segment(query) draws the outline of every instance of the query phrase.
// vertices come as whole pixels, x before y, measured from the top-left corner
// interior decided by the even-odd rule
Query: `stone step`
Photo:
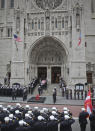
[[[57,96],[61,96],[61,94],[62,94],[58,84],[50,84],[48,85],[47,86],[47,90],[43,90],[43,94],[42,92],[41,96],[51,96],[53,94],[53,90],[55,86],[57,90]],[[38,86],[39,86],[38,84],[33,93],[33,95],[37,95],[38,93]]]

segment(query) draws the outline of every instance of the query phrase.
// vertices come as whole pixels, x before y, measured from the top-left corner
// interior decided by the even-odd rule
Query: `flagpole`
[[[18,49],[17,44],[15,39],[16,50],[18,51]]]

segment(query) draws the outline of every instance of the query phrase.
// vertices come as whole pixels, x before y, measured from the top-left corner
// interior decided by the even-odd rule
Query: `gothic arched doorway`
[[[59,78],[60,76],[63,77],[64,75],[64,80],[66,79],[66,75],[67,71],[66,73],[67,57],[67,53],[63,43],[59,41],[55,38],[51,37],[45,37],[37,41],[31,49],[31,51],[29,55],[30,55],[29,58],[30,75],[30,79],[32,79],[35,75],[40,79],[45,79],[45,78],[49,81],[47,82],[53,83],[57,83],[59,82]]]

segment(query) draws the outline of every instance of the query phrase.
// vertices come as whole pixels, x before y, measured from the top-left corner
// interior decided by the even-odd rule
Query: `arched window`
[[[0,38],[4,37],[3,36],[3,27],[0,27]]]
[[[51,19],[51,25],[53,31],[54,29],[54,16],[52,16]]]
[[[14,6],[14,0],[10,0],[10,8],[13,8]]]
[[[62,28],[64,28],[64,16],[62,19]]]
[[[34,21],[32,19],[32,29],[34,29]]]
[[[42,17],[41,20],[41,30],[44,30],[44,17]]]
[[[12,37],[12,27],[8,27],[7,30],[7,37]]]
[[[40,29],[40,18],[38,21],[38,29]]]
[[[57,28],[57,18],[55,18],[55,28]]]
[[[1,8],[5,8],[5,0],[1,0]]]
[[[37,18],[35,18],[35,30],[37,30]]]
[[[91,9],[92,13],[95,13],[95,0],[91,0]]]
[[[58,29],[61,30],[61,16],[58,16]]]
[[[68,29],[68,16],[65,16],[65,29]]]

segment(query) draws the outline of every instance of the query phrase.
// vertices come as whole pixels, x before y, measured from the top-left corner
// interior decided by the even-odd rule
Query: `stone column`
[[[17,82],[23,85],[25,84],[24,78],[25,74],[25,70],[24,59],[24,20],[23,11],[22,13],[19,9],[20,17],[20,25],[19,29],[20,28],[18,31],[20,32],[17,32],[16,27],[16,19],[17,17],[14,18],[14,22],[13,35],[16,34],[19,38],[20,36],[21,42],[15,41],[13,37],[12,43],[13,41],[12,47],[13,45],[12,50],[12,57],[11,72],[11,82],[10,82],[11,84]],[[18,10],[15,10],[15,12],[16,14]]]
[[[49,66],[47,66],[47,78],[48,84],[51,84],[51,67]]]

